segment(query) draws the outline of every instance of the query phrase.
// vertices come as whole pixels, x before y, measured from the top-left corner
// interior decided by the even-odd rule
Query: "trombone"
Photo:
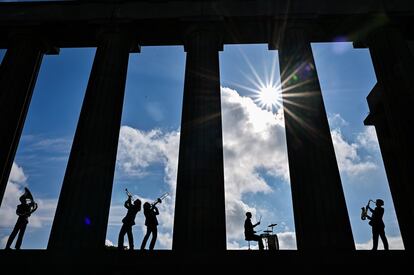
[[[169,194],[167,193],[165,193],[156,200],[151,204],[151,207],[154,207],[157,203],[161,203],[163,199],[164,200]]]

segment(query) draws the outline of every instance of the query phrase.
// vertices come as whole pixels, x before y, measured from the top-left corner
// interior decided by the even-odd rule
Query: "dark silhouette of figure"
[[[384,208],[381,207],[384,205],[384,201],[381,199],[377,199],[376,201],[376,205],[375,210],[368,206],[368,208],[371,212],[372,214],[371,216],[367,215],[367,218],[370,220],[368,224],[372,226],[373,242],[373,246],[372,250],[377,250],[379,237],[381,237],[384,247],[385,250],[389,250],[388,243],[385,233],[385,226],[383,220],[382,220],[384,212]]]
[[[143,207],[144,209],[144,214],[146,219],[145,224],[147,226],[147,230],[146,235],[145,235],[141,245],[141,250],[144,250],[148,239],[151,233],[152,233],[152,238],[149,246],[149,250],[153,250],[157,237],[157,230],[158,222],[156,216],[160,214],[159,213],[158,208],[154,205],[157,203],[162,201],[159,198],[156,203],[151,204],[147,202],[145,202]]]
[[[244,224],[244,228],[245,240],[248,241],[257,241],[259,246],[259,250],[264,250],[264,247],[262,239],[260,236],[255,234],[254,227],[255,227],[260,224],[260,221],[253,225],[251,221],[252,214],[250,213],[252,212],[246,212],[246,219]]]
[[[30,191],[25,187],[25,192],[19,199],[21,203],[17,206],[16,213],[18,216],[18,218],[14,228],[8,240],[6,245],[6,249],[10,249],[10,247],[14,240],[17,234],[19,234],[17,240],[15,244],[15,249],[18,250],[20,249],[25,231],[28,223],[28,219],[33,212],[37,210],[38,205],[34,202],[33,197]]]
[[[122,220],[123,224],[120,231],[118,239],[118,248],[119,250],[123,250],[124,237],[126,233],[127,234],[129,243],[129,250],[133,250],[134,248],[134,243],[132,231],[132,226],[135,225],[135,219],[136,215],[141,209],[141,201],[138,199],[135,200],[133,204],[132,203],[132,196],[129,195],[127,200],[125,201],[124,205],[128,210],[126,215]]]

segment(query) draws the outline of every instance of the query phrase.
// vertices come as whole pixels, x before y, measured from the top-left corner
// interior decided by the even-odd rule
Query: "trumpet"
[[[151,204],[151,207],[153,207],[157,204],[162,202],[162,200],[166,198],[169,194],[167,193],[165,193],[156,200]]]
[[[127,196],[132,198],[133,195],[129,192],[127,188],[125,188],[125,193],[126,191]]]
[[[361,220],[365,220],[367,218],[368,214],[368,210],[370,203],[371,202],[375,202],[372,200],[370,198],[366,206],[367,207],[361,207]]]

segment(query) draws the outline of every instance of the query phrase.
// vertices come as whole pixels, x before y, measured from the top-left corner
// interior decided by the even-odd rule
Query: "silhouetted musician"
[[[384,205],[384,201],[381,199],[377,199],[376,201],[376,205],[375,209],[370,208],[372,207],[367,206],[367,208],[371,211],[372,215],[372,216],[367,215],[367,217],[370,221],[369,223],[372,227],[373,242],[373,246],[372,250],[377,250],[379,237],[381,237],[384,247],[385,251],[389,249],[388,242],[385,233],[385,226],[383,220],[384,210],[385,209],[381,207]]]
[[[17,206],[16,213],[18,215],[18,219],[12,232],[8,240],[6,245],[6,249],[10,249],[12,243],[17,234],[19,234],[15,245],[15,249],[18,250],[20,249],[25,231],[28,223],[28,219],[33,212],[37,209],[38,205],[34,201],[33,197],[30,191],[25,187],[25,192],[19,199],[21,203]]]
[[[128,193],[128,198],[125,202],[124,205],[128,210],[126,215],[122,220],[123,224],[120,231],[118,238],[118,247],[119,251],[124,249],[123,243],[125,234],[127,234],[129,243],[129,250],[133,250],[134,248],[134,243],[132,230],[132,226],[135,225],[135,218],[137,214],[141,209],[141,201],[137,198],[132,204],[132,195]]]
[[[246,218],[244,226],[245,241],[257,241],[259,246],[259,250],[264,250],[264,247],[262,239],[260,236],[255,234],[254,227],[255,227],[260,224],[260,221],[253,225],[251,221],[252,214],[250,213],[252,212],[246,212]]]
[[[157,231],[158,221],[156,217],[159,213],[158,208],[154,205],[157,203],[162,202],[159,198],[156,203],[152,204],[148,203],[150,202],[145,202],[143,207],[144,209],[144,214],[146,219],[145,224],[147,228],[147,231],[143,239],[141,246],[141,250],[144,250],[148,239],[151,234],[152,234],[152,238],[149,246],[149,250],[153,250],[156,242],[157,236]]]

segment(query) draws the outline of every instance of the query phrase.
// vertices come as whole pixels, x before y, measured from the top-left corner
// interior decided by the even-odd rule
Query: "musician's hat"
[[[381,199],[377,199],[376,201],[376,205],[377,204],[381,206],[385,205],[384,204],[384,201]]]

